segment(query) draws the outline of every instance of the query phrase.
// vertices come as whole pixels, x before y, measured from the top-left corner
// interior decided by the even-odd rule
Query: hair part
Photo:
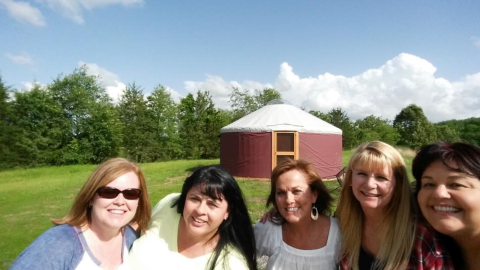
[[[56,225],[67,224],[79,227],[91,224],[91,209],[90,204],[93,200],[97,190],[99,188],[107,185],[119,177],[130,172],[134,172],[137,176],[139,180],[139,189],[142,191],[134,217],[128,224],[138,224],[137,232],[146,232],[151,215],[151,209],[144,175],[138,165],[124,158],[112,158],[100,164],[89,177],[80,190],[66,216],[61,219],[55,219],[51,221]]]
[[[227,219],[223,221],[214,235],[209,241],[219,236],[219,240],[209,260],[209,269],[214,270],[222,252],[226,253],[222,256],[227,256],[228,250],[230,246],[238,250],[244,257],[249,269],[256,270],[256,248],[254,234],[249,215],[243,194],[236,180],[225,170],[218,166],[204,166],[196,169],[185,181],[183,185],[181,194],[177,200],[173,201],[171,207],[176,207],[177,213],[182,215],[184,210],[187,193],[193,188],[199,188],[206,195],[214,199],[219,199],[223,198],[228,204],[228,215]],[[223,260],[225,265],[229,260]]]
[[[378,141],[361,144],[354,152],[348,164],[343,186],[340,195],[336,214],[338,218],[342,236],[342,256],[347,259],[349,264],[354,270],[358,270],[359,255],[361,246],[363,227],[365,218],[361,205],[354,195],[351,187],[353,174],[353,170],[360,168],[375,171],[382,171],[387,166],[391,168],[396,181],[391,200],[386,207],[384,215],[379,225],[381,242],[379,252],[376,257],[376,266],[382,269],[404,269],[409,261],[414,240],[416,220],[413,205],[413,198],[406,168],[403,158],[396,149],[385,143]]]
[[[271,188],[270,193],[267,199],[266,206],[268,207],[272,204],[276,212],[276,213],[272,221],[279,224],[283,223],[284,219],[279,213],[275,198],[276,194],[276,184],[280,176],[287,172],[296,170],[302,173],[306,178],[309,187],[312,192],[317,193],[317,198],[314,205],[317,207],[319,213],[325,215],[331,215],[333,199],[329,191],[324,184],[320,176],[314,167],[312,163],[301,159],[297,160],[287,159],[286,161],[276,166],[273,170],[271,176]]]

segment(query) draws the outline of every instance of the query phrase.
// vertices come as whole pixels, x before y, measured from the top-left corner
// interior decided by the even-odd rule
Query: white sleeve
[[[258,222],[254,225],[254,230],[256,245],[257,257],[259,258],[263,256],[267,256],[270,257],[276,245],[275,236],[275,232],[273,226],[280,226],[267,221],[265,224]]]

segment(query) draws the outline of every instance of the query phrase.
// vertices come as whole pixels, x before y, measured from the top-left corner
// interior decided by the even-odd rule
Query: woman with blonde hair
[[[122,158],[113,158],[99,165],[90,176],[77,195],[70,209],[64,218],[52,221],[56,226],[51,228],[38,237],[33,243],[22,252],[13,264],[10,269],[14,270],[19,269],[123,269],[128,267],[128,251],[136,238],[137,234],[130,224],[138,226],[138,231],[145,231],[149,222],[151,210],[144,176],[139,167],[134,163]]]
[[[447,269],[453,269],[451,260],[438,241],[438,237],[432,229],[425,225],[417,223],[414,209],[413,198],[404,161],[398,151],[388,144],[378,141],[373,141],[359,146],[352,156],[348,165],[343,187],[340,196],[336,214],[339,220],[342,237],[342,256],[341,269]]]

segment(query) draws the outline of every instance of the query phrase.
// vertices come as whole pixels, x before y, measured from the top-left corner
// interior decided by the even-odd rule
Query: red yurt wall
[[[220,145],[221,149],[220,158],[220,165],[234,176],[258,178],[270,178],[272,163],[272,136],[270,132],[233,132],[229,133],[221,133]]]
[[[301,133],[299,133],[299,157],[312,163],[320,174],[322,178],[331,178],[341,170],[342,166],[342,135],[336,134]]]

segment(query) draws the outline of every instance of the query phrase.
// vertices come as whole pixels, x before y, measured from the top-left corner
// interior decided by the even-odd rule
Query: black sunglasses
[[[116,198],[121,192],[126,200],[135,200],[140,198],[142,191],[139,189],[134,188],[122,190],[122,191],[116,188],[106,187],[99,187],[96,192],[101,198],[112,199]]]

